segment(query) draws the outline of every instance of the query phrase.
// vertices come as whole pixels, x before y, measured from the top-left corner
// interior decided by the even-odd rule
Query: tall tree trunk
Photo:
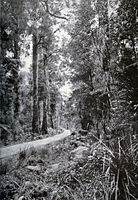
[[[48,130],[47,132],[47,114],[46,109],[47,107],[46,102],[46,98],[44,98],[43,103],[43,115],[42,128],[41,130],[42,134],[47,134]]]
[[[13,131],[12,129],[13,133],[13,140],[15,143],[16,139],[16,135],[18,134],[18,128],[20,128],[16,126],[18,126],[19,118],[19,105],[20,107],[19,98],[19,64],[20,66],[19,57],[19,36],[18,29],[15,33],[16,37],[14,39],[14,58],[16,63],[13,69],[12,70],[14,81],[14,95],[15,97],[13,103]]]
[[[15,94],[14,105],[14,117],[15,119],[18,118],[19,112],[19,73],[18,75],[19,71],[19,50],[18,41],[19,43],[18,39],[19,35],[18,37],[18,31],[16,31],[16,38],[14,40],[14,59],[16,59],[16,65],[13,70],[13,76],[15,81],[14,84],[14,90]]]
[[[42,95],[43,99],[43,113],[42,126],[41,130],[42,134],[46,134],[48,133],[47,126],[47,103],[48,105],[47,100],[47,78],[48,80],[46,67],[47,63],[47,58],[46,54],[43,58],[44,64],[43,79],[44,84],[43,93],[43,97]]]
[[[55,129],[54,128],[53,119],[52,114],[50,116],[51,128]]]
[[[33,113],[32,128],[32,132],[35,133],[39,133],[39,123],[38,108],[38,66],[37,62],[38,56],[38,48],[37,39],[37,35],[33,34]]]

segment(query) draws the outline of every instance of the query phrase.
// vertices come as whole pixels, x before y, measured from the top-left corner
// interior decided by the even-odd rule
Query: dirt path
[[[27,142],[11,146],[2,148],[0,150],[0,159],[6,158],[19,153],[22,151],[32,148],[32,147],[35,148],[41,147],[47,144],[49,144],[53,142],[61,140],[65,138],[71,134],[70,130],[63,130],[65,131],[61,134],[56,135],[45,139],[36,140],[36,141]]]

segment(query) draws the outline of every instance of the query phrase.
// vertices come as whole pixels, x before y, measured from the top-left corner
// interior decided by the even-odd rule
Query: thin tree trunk
[[[18,124],[19,118],[19,105],[20,107],[19,98],[19,63],[20,65],[19,60],[19,46],[18,44],[19,40],[18,29],[15,34],[16,34],[16,37],[14,39],[14,58],[16,61],[16,65],[12,70],[14,81],[14,93],[15,97],[13,103],[13,121],[12,123],[14,124],[13,128],[12,132],[13,130],[13,140],[15,143],[16,139],[16,135],[19,133],[17,133],[18,127],[15,125]]]
[[[32,128],[32,132],[35,133],[39,133],[39,123],[38,108],[38,66],[37,62],[38,56],[38,48],[37,39],[37,35],[33,34],[33,113]]]
[[[17,31],[16,38],[14,41],[14,57],[17,61],[16,60],[17,64],[16,69],[15,67],[13,71],[14,81],[15,79],[14,88],[15,95],[14,104],[14,118],[16,119],[18,117],[19,113],[19,73],[18,75],[19,71],[19,54],[18,39],[18,33]]]
[[[50,115],[51,127],[52,128],[54,129],[53,118],[51,113]]]

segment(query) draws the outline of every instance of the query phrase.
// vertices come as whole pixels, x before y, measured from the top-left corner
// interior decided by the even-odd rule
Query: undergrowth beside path
[[[126,200],[124,195],[128,195],[128,200],[137,199],[137,175],[136,146],[134,143],[133,149],[128,149],[127,156],[132,159],[126,159],[123,151],[117,149],[116,151],[106,146],[105,142],[99,141],[92,142],[91,135],[90,133],[87,137],[79,135],[71,135],[63,140],[50,144],[41,149],[33,149],[28,153],[24,151],[20,153],[18,159],[12,160],[11,163],[6,163],[1,173],[1,190],[0,195],[1,199],[13,200],[87,200]],[[123,194],[125,190],[127,193]],[[119,150],[119,153],[116,152]]]

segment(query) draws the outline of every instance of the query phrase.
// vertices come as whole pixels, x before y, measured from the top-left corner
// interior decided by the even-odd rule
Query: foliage
[[[1,197],[5,199],[45,199],[58,200],[63,199],[68,200],[72,199],[77,200],[85,199],[110,200],[128,200],[137,199],[138,195],[137,188],[138,187],[137,180],[138,161],[137,154],[138,111],[137,56],[136,36],[137,10],[137,2],[133,0],[130,2],[125,0],[121,0],[112,8],[113,1],[100,0],[94,0],[80,1],[76,3],[71,2],[45,1],[21,1],[17,7],[15,1],[10,1],[4,0],[2,14],[3,18],[1,26],[2,28],[1,34],[2,42],[2,59],[0,71],[1,81],[0,87],[1,91],[0,100],[1,104],[0,106],[1,122],[7,124],[11,127],[13,134],[13,140],[31,140],[32,128],[34,133],[34,139],[39,139],[46,136],[40,135],[48,133],[47,136],[52,136],[58,133],[58,128],[61,126],[74,130],[71,136],[67,139],[61,142],[47,146],[43,149],[33,150],[27,154],[25,152],[21,152],[18,159],[13,163],[13,168],[9,169],[8,163],[2,163],[1,174],[2,174]],[[31,38],[31,43],[33,46],[32,58],[33,62],[32,72],[28,73],[20,73],[20,69],[22,65],[20,60],[20,44],[24,35]],[[68,77],[72,84],[72,95],[65,102],[58,90],[67,81]],[[73,20],[69,19],[69,28],[66,28],[65,22],[60,26],[60,20],[67,20],[62,15],[62,8],[68,8],[73,7]],[[71,151],[78,147],[87,147],[89,150],[88,154],[76,160]],[[63,33],[70,33],[70,39],[60,41],[60,36],[54,35],[56,26],[63,29]],[[26,47],[25,53],[29,52],[30,48]],[[7,9],[9,10],[8,14],[4,15]],[[35,40],[32,41],[32,35]],[[33,126],[31,126],[33,118]]]

